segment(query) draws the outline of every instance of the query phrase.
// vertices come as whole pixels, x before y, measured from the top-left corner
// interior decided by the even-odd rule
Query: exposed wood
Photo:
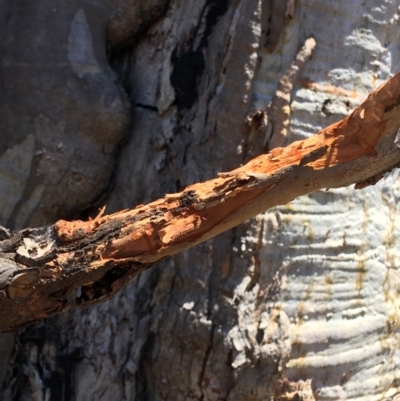
[[[100,215],[92,221],[58,221],[55,225],[37,229],[26,229],[15,233],[0,243],[1,258],[0,267],[0,330],[5,331],[63,311],[73,305],[84,307],[106,300],[116,293],[134,276],[158,261],[217,235],[274,206],[284,204],[299,196],[325,188],[346,186],[354,183],[359,188],[375,183],[386,172],[400,164],[398,133],[400,123],[400,72],[369,95],[365,102],[344,119],[322,130],[311,138],[293,143],[285,148],[277,148],[228,173],[221,173],[218,178],[190,186],[180,193],[167,195],[163,198],[147,205],[105,216]]]

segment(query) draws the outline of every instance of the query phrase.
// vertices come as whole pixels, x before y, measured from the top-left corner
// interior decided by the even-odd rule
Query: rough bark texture
[[[133,207],[231,170],[259,152],[248,117],[267,109],[282,75],[288,70],[304,40],[312,35],[318,43],[312,58],[305,65],[291,95],[289,115],[283,110],[280,122],[289,119],[287,141],[302,139],[347,115],[377,84],[399,69],[398,2],[271,1],[261,0],[147,2],[150,8],[127,1],[34,2],[2,0],[2,118],[1,160],[2,224],[12,228],[45,224],[86,211],[110,188],[107,213]],[[1,354],[9,363],[0,365],[4,400],[224,400],[306,399],[331,400],[392,400],[399,396],[398,223],[399,180],[397,171],[376,186],[355,193],[347,189],[317,193],[260,216],[250,222],[165,261],[140,275],[128,288],[108,302],[85,310],[74,310],[1,338]],[[128,139],[120,146],[112,180],[113,153],[125,134],[131,117]]]
[[[2,300],[0,311],[0,331],[7,331],[66,310],[73,306],[87,307],[106,300],[113,296],[135,276],[162,259],[192,247],[236,226],[274,206],[284,204],[299,196],[325,188],[336,188],[356,183],[355,188],[363,188],[377,182],[387,173],[400,165],[400,72],[368,96],[366,100],[346,118],[322,130],[311,138],[293,143],[285,148],[277,148],[230,172],[220,173],[218,178],[189,186],[179,193],[167,194],[164,198],[134,209],[103,216],[105,207],[93,221],[58,221],[52,226],[18,231],[12,234],[3,229],[3,235],[7,237],[0,242],[0,296]],[[276,135],[282,136],[281,129]]]

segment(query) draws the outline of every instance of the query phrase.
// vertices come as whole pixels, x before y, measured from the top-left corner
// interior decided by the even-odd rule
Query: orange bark
[[[400,163],[400,150],[398,146],[398,132],[400,125],[400,74],[397,74],[368,96],[365,102],[344,119],[322,130],[308,139],[293,143],[285,148],[277,148],[252,160],[245,165],[209,181],[192,185],[180,193],[168,195],[147,205],[105,216],[100,215],[92,221],[58,221],[54,226],[37,229],[27,229],[0,243],[0,251],[4,257],[0,261],[0,331],[7,330],[65,310],[72,305],[86,306],[106,300],[118,291],[134,276],[157,261],[210,238],[274,206],[286,203],[294,198],[320,189],[344,186],[354,183],[360,188],[374,183]]]

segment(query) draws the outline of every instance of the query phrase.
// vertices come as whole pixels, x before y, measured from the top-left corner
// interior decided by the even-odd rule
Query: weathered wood
[[[110,298],[133,277],[156,262],[206,240],[274,206],[284,204],[299,196],[325,188],[340,187],[356,183],[357,189],[374,183],[400,163],[398,131],[400,124],[400,72],[378,88],[346,118],[322,130],[311,138],[293,143],[285,148],[277,148],[228,173],[221,173],[218,178],[189,186],[180,193],[168,195],[147,205],[105,216],[100,215],[92,221],[59,221],[52,226],[19,231],[0,242],[1,259],[0,264],[0,330],[5,331],[64,311],[72,305],[86,307]]]

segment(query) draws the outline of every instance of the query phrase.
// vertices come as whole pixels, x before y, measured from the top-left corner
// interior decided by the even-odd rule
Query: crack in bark
[[[203,380],[204,380],[207,367],[207,363],[209,359],[212,350],[213,344],[214,333],[215,327],[213,323],[212,322],[210,329],[210,335],[208,345],[202,361],[202,363],[201,372],[200,372],[198,385],[201,393],[201,396],[199,401],[204,401],[205,396],[203,388]]]

